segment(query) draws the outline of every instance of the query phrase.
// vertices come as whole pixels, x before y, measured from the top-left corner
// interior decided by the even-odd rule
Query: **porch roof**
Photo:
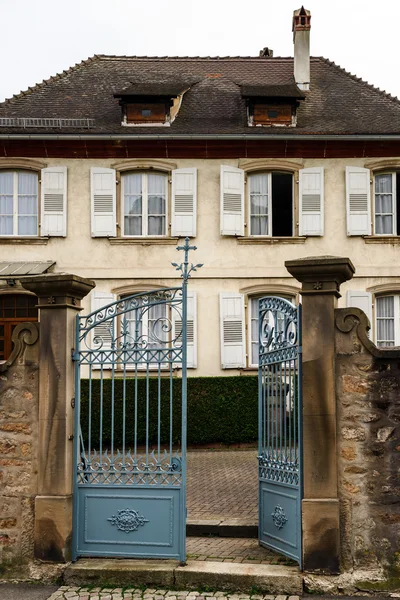
[[[39,275],[47,272],[55,263],[55,261],[50,260],[48,261],[0,261],[0,279],[11,278],[20,278],[20,276],[26,276]]]

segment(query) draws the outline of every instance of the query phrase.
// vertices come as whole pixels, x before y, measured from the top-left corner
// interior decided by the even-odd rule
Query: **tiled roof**
[[[284,85],[247,85],[241,86],[241,95],[244,97],[256,97],[277,98],[304,99],[305,97],[304,93],[300,90],[296,84],[288,84]]]
[[[297,112],[297,128],[251,127],[247,125],[246,101],[241,94],[241,87],[266,86],[294,86],[293,71],[293,58],[241,57],[121,57],[100,55],[89,59],[29,89],[0,104],[0,117],[22,117],[78,119],[95,119],[90,131],[69,127],[67,133],[113,134],[164,135],[238,134],[267,135],[327,134],[400,134],[400,104],[398,100],[345,71],[328,60],[320,57],[311,58],[311,84]],[[135,83],[168,83],[180,86],[182,81],[190,84],[185,93],[179,113],[170,127],[125,127],[121,125],[121,110],[115,94]],[[0,127],[0,133],[18,134],[23,133],[37,134],[50,133],[62,135],[63,131],[58,128],[43,128]]]

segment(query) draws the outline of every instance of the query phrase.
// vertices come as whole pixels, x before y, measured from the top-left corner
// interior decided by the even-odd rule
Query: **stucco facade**
[[[178,238],[91,238],[90,171],[91,167],[116,168],[118,182],[125,169],[160,169],[168,174],[169,222],[171,205],[171,170],[197,167],[197,235],[191,240],[198,248],[192,259],[205,264],[190,280],[190,289],[197,293],[197,368],[189,370],[189,375],[207,376],[245,374],[252,371],[247,369],[222,369],[221,361],[219,293],[243,293],[246,299],[253,294],[281,294],[298,299],[299,283],[290,277],[284,266],[284,261],[309,256],[337,255],[350,257],[356,268],[355,278],[343,286],[339,307],[345,308],[347,290],[398,292],[400,288],[399,246],[396,237],[348,236],[346,225],[346,166],[371,168],[371,175],[387,166],[393,170],[400,162],[394,157],[385,159],[225,159],[125,160],[106,159],[36,159],[30,164],[43,167],[62,166],[67,168],[68,193],[67,200],[67,237],[32,238],[23,240],[0,238],[3,261],[55,261],[54,271],[72,273],[96,281],[96,292],[112,293],[117,296],[162,286],[177,284],[177,275],[170,263],[178,258],[175,249]],[[282,238],[237,237],[220,235],[220,165],[244,168],[246,177],[249,173],[288,170],[293,172],[294,237]],[[324,167],[324,235],[316,237],[298,236],[299,168]],[[18,168],[29,166],[30,160],[0,158],[0,168]],[[83,300],[84,314],[91,311],[90,296]],[[0,292],[12,291],[4,279],[0,284]],[[248,221],[248,195],[245,182],[246,221]],[[119,192],[121,186],[117,184],[117,207],[120,203]],[[249,334],[248,314],[246,315],[247,339]],[[249,338],[245,352],[249,353]]]

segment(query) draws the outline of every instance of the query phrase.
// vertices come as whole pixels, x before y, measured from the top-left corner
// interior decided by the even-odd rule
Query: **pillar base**
[[[303,499],[302,504],[303,548],[303,567],[305,571],[317,571],[320,573],[338,574],[340,569],[340,546],[339,523],[339,503],[338,499],[330,499]]]
[[[34,545],[34,552],[35,558],[45,561],[62,563],[69,562],[71,558],[72,534],[72,512],[73,508],[72,495],[67,496],[37,496],[35,500],[35,522]]]

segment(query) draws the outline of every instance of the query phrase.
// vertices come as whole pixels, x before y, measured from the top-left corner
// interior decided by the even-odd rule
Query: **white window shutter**
[[[245,322],[244,315],[244,297],[242,294],[228,293],[220,293],[220,324],[221,346],[221,358],[222,368],[237,368],[246,366]]]
[[[92,237],[112,237],[116,236],[116,172],[114,169],[102,168],[91,168],[91,231]]]
[[[299,170],[299,200],[300,204],[299,215],[299,235],[318,236],[324,235],[324,167],[313,167]]]
[[[41,170],[41,226],[40,231],[42,235],[65,237],[67,229],[67,167],[50,167]]]
[[[221,235],[244,235],[244,171],[238,168],[222,165],[220,172],[220,187],[221,221],[220,225]]]
[[[177,169],[172,171],[172,218],[171,235],[183,237],[186,236],[192,237],[196,236],[197,189],[197,168],[186,168],[184,169]]]
[[[106,352],[112,348],[112,341],[116,336],[114,329],[117,325],[117,318],[112,319],[109,319],[99,324],[92,329],[91,346],[92,349],[98,349],[101,343],[101,349]],[[93,291],[91,297],[91,312],[98,310],[115,301],[117,298],[114,294],[105,292]],[[103,369],[108,369],[112,368],[112,362],[107,362],[106,357],[104,361],[99,360],[93,364],[93,369],[99,369],[102,363]]]
[[[361,309],[367,316],[370,322],[372,328],[372,294],[368,292],[364,291],[356,290],[348,290],[347,293],[347,307],[353,307]],[[370,331],[367,336],[370,337]]]
[[[346,167],[346,199],[347,221],[347,235],[351,236],[364,235],[371,235],[371,212],[370,189],[370,169],[350,166]]]
[[[197,368],[197,294],[193,291],[188,291],[187,318],[187,368]],[[178,336],[182,330],[182,320],[176,309],[172,308],[173,328],[173,336],[174,338]]]

